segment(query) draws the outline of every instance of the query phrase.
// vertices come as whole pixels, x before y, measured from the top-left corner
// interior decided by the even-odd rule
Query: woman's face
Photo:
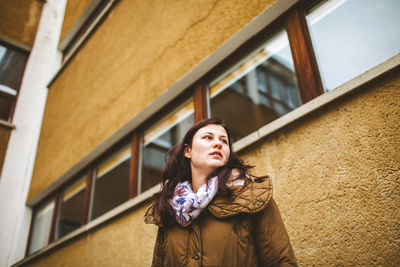
[[[212,171],[216,168],[225,165],[228,159],[230,154],[229,141],[227,133],[225,129],[220,125],[210,124],[198,130],[195,134],[192,141],[192,146],[187,146],[184,152],[186,157],[191,159],[191,168],[195,168],[202,172],[206,172],[210,173]]]

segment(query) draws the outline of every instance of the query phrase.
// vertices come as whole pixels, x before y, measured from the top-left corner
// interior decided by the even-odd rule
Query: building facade
[[[352,0],[304,1],[293,0],[205,1],[182,1],[70,0],[52,7],[61,15],[51,24],[57,41],[50,47],[63,55],[42,59],[56,69],[39,75],[46,81],[46,101],[43,105],[40,136],[30,147],[35,147],[31,162],[32,170],[20,184],[29,184],[17,205],[22,209],[17,230],[26,232],[15,247],[25,252],[4,266],[150,266],[157,227],[143,224],[143,216],[146,208],[160,187],[165,152],[180,140],[191,123],[210,116],[222,118],[232,130],[235,150],[242,159],[255,166],[254,175],[271,175],[274,187],[274,198],[279,206],[300,266],[373,265],[395,266],[400,263],[400,196],[399,192],[400,98],[400,39],[398,15],[400,4],[397,0],[369,1]],[[0,189],[5,191],[12,186],[2,182],[11,178],[9,154],[12,150],[9,143],[3,166]],[[50,21],[46,14],[54,1],[34,1],[44,5],[40,21]],[[19,109],[17,104],[12,118],[6,122],[18,130],[18,123],[13,121]],[[40,26],[34,42],[40,42]],[[2,233],[11,227],[2,224]],[[33,48],[28,61],[35,55]],[[30,73],[25,70],[23,80]]]

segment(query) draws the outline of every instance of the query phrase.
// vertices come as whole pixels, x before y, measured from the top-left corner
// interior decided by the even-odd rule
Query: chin
[[[218,163],[216,164],[212,164],[211,167],[216,168],[221,167],[225,165],[224,163]]]

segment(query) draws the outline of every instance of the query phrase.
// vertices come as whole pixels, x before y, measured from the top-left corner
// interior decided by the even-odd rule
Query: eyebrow
[[[205,132],[202,134],[207,134],[216,135],[214,133],[210,132]],[[218,136],[221,137],[227,138],[227,136],[223,135]]]

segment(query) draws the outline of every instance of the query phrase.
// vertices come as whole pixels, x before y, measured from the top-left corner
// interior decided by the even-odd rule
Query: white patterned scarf
[[[187,181],[178,183],[174,191],[174,195],[169,201],[175,212],[175,216],[178,223],[184,227],[188,226],[199,216],[201,212],[211,201],[214,197],[218,189],[218,180],[216,175],[215,177],[211,178],[208,183],[203,184],[195,194],[191,187],[191,184]]]

